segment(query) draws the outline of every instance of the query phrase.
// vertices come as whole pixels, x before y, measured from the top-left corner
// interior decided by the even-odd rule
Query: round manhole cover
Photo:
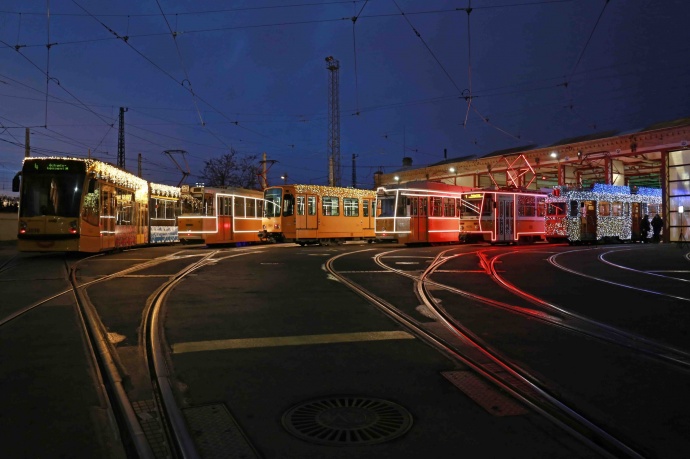
[[[389,401],[364,397],[343,396],[309,401],[293,407],[284,414],[282,420],[283,426],[292,434],[299,438],[318,444],[350,446],[366,445],[384,442],[400,436],[409,430],[412,424],[412,415],[399,405]]]

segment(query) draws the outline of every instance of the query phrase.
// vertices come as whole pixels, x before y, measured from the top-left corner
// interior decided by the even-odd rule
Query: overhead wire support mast
[[[117,166],[125,171],[125,147],[124,124],[124,113],[129,109],[124,107],[120,107],[119,116],[118,144],[118,149]]]
[[[328,156],[329,185],[337,187],[340,186],[340,121],[339,98],[339,61],[330,56],[325,59],[328,64],[327,68],[330,73],[329,84],[328,107],[328,129],[329,133],[328,144]]]

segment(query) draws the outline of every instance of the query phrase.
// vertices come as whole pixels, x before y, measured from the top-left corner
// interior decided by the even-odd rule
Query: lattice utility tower
[[[118,153],[117,166],[122,169],[125,170],[125,148],[124,125],[124,114],[128,109],[124,107],[120,107],[119,116],[118,144]]]
[[[329,84],[328,109],[328,128],[329,132],[328,145],[328,160],[329,182],[329,186],[341,186],[340,155],[340,121],[339,98],[339,61],[330,56],[325,59],[328,64],[327,67],[330,73]]]

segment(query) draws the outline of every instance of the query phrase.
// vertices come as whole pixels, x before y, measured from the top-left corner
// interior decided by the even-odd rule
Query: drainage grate
[[[299,438],[315,443],[325,445],[356,446],[380,443],[399,437],[408,431],[412,424],[412,415],[398,404],[385,400],[353,396],[343,396],[324,399],[316,399],[293,407],[283,415],[282,422],[287,431]]]

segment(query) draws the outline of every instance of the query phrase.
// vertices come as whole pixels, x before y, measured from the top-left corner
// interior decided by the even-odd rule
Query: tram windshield
[[[562,202],[552,202],[554,203],[549,203],[547,207],[547,215],[562,216],[566,215],[565,214],[565,209],[566,203]]]
[[[379,195],[377,199],[380,204],[380,214],[376,217],[391,217],[395,216],[394,209],[395,211],[395,195]]]
[[[474,194],[470,195],[463,195],[459,206],[458,207],[459,216],[462,218],[477,218],[480,214],[482,209],[482,205],[483,195],[479,194]]]
[[[22,174],[23,183],[20,204],[20,217],[27,217],[42,216],[47,215],[79,218],[83,184],[85,176],[84,172],[80,171],[73,172],[68,169],[53,172],[46,170],[35,172],[26,167]]]
[[[273,188],[265,190],[264,194],[265,206],[265,217],[279,217],[281,213],[282,188]]]

